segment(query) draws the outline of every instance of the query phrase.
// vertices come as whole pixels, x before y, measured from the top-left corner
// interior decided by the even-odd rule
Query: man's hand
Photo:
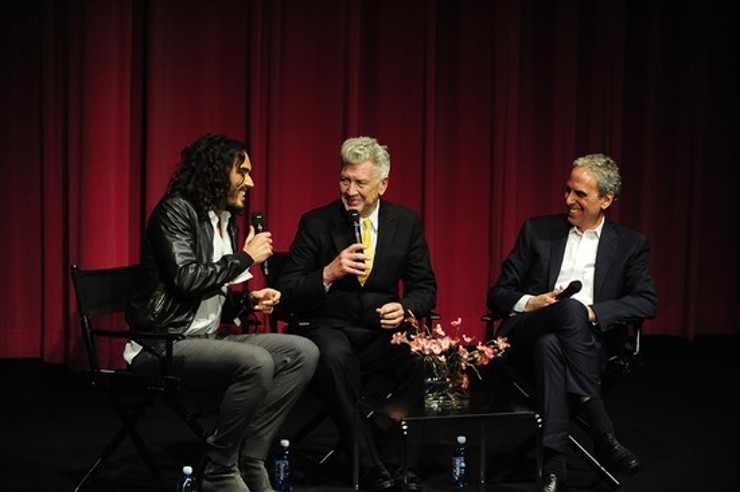
[[[404,321],[404,310],[402,305],[397,302],[390,302],[376,309],[376,311],[380,318],[381,328],[391,330],[396,328]]]
[[[349,274],[356,275],[360,275],[364,274],[366,267],[365,260],[370,257],[363,253],[364,246],[360,243],[355,243],[342,250],[334,259],[331,263],[324,267],[323,272],[323,280],[324,284],[328,284],[344,277]]]
[[[242,250],[252,257],[256,264],[261,264],[273,254],[273,248],[272,244],[271,233],[268,231],[256,234],[253,226],[250,225],[249,232]]]
[[[556,298],[565,288],[558,289],[536,296],[530,298],[525,306],[525,312],[530,312],[550,305],[560,301],[560,300]],[[588,317],[589,321],[593,323],[596,321],[596,317],[595,313],[591,307],[587,305]]]
[[[548,306],[557,302],[556,296],[564,289],[557,289],[546,293],[531,297],[527,302],[525,306],[525,312],[530,312]]]
[[[587,305],[588,316],[589,322],[594,323],[596,323],[597,322],[595,313],[590,305]]]
[[[260,312],[268,314],[272,313],[275,305],[279,303],[281,296],[280,292],[272,288],[266,288],[258,290],[252,291],[248,294],[252,303],[254,311]]]

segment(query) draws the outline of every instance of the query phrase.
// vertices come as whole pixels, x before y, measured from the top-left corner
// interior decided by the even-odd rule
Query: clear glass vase
[[[458,366],[440,362],[435,359],[428,359],[425,363],[425,374],[424,405],[427,410],[436,412],[462,409],[468,407],[470,399],[469,392],[467,388],[467,378],[463,369]]]

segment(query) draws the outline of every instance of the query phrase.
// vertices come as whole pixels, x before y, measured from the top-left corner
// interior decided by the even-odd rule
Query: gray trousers
[[[174,344],[171,375],[181,378],[184,385],[195,390],[223,391],[214,433],[208,438],[206,454],[209,459],[224,466],[237,464],[239,457],[264,460],[281,425],[313,376],[319,356],[318,347],[305,337],[283,334],[229,334],[226,338],[187,338]],[[143,351],[132,360],[131,370],[151,375],[159,372],[159,359]]]

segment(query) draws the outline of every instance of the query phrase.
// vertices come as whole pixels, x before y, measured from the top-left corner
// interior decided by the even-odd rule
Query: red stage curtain
[[[6,217],[0,266],[4,280],[0,288],[0,357],[31,357],[75,367],[83,363],[68,265],[96,268],[137,262],[144,220],[160,196],[184,146],[205,132],[223,132],[248,142],[257,185],[250,195],[251,210],[263,210],[279,250],[288,249],[301,213],[336,198],[339,144],[348,136],[370,134],[389,146],[393,168],[387,199],[409,206],[422,214],[439,283],[438,309],[445,321],[462,316],[464,331],[481,336],[486,294],[525,217],[562,211],[562,189],[573,158],[591,152],[607,152],[620,162],[625,180],[624,195],[612,212],[613,219],[644,232],[652,242],[651,262],[661,301],[658,317],[646,325],[646,332],[692,338],[699,335],[740,333],[731,316],[730,280],[735,280],[738,220],[729,173],[735,160],[731,145],[737,140],[738,38],[724,3],[704,0],[620,1],[561,0],[557,1],[329,0],[302,2],[271,0],[120,0],[115,2],[15,0],[5,2],[0,44],[1,163],[0,198]],[[120,346],[110,346],[105,357],[120,361]]]

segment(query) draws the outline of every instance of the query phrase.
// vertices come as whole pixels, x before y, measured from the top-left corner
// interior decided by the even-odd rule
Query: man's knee
[[[266,389],[271,388],[273,376],[275,372],[275,364],[273,358],[267,351],[257,352],[252,351],[242,359],[241,358],[234,374],[234,381],[245,380],[252,380]]]
[[[588,310],[584,304],[574,299],[564,299],[556,303],[559,315],[565,320],[570,321],[575,321],[584,323],[588,323]]]
[[[291,356],[298,363],[303,366],[307,366],[314,367],[319,357],[319,349],[315,343],[309,339],[303,336],[293,335],[286,335],[283,335],[282,343],[286,345],[290,350]]]

